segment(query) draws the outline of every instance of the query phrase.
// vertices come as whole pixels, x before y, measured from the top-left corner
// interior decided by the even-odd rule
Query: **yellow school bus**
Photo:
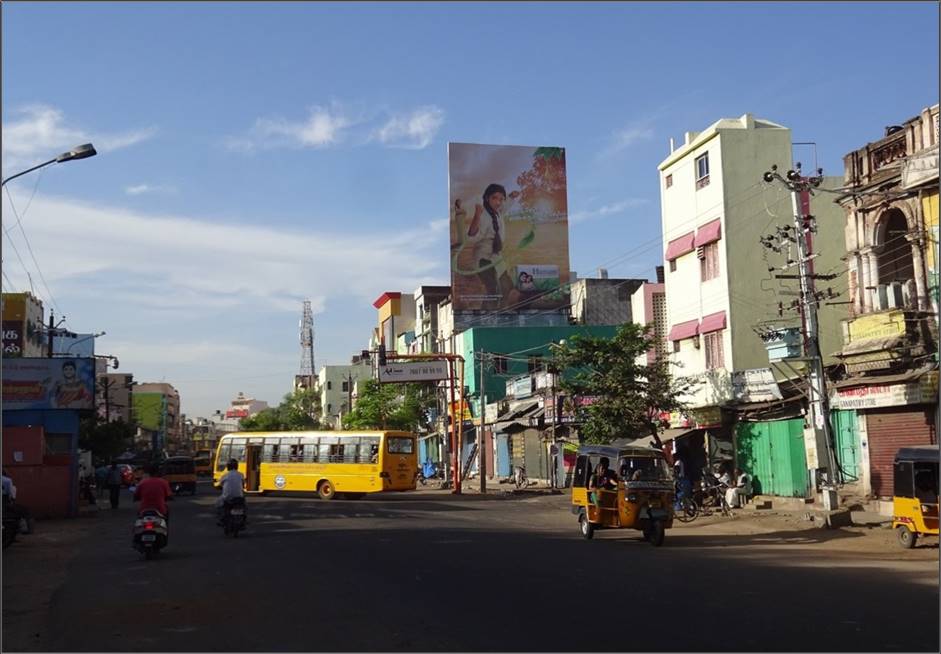
[[[415,490],[417,475],[417,448],[415,435],[408,432],[384,431],[308,431],[304,432],[237,432],[224,435],[218,443],[213,479],[216,488],[225,470],[226,462],[234,458],[239,462],[239,469],[245,476],[246,492],[316,492],[321,499],[330,500],[339,493],[347,498],[356,499],[373,492]]]

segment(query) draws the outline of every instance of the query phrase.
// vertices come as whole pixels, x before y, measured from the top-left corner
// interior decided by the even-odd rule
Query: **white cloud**
[[[346,142],[361,144],[376,142],[389,147],[413,149],[423,149],[431,143],[443,124],[445,112],[440,108],[432,105],[420,107],[410,112],[380,118],[385,112],[354,112],[334,102],[330,107],[315,106],[310,109],[308,117],[301,121],[291,121],[281,117],[266,117],[258,118],[252,128],[245,134],[227,137],[224,145],[232,151],[251,152],[260,149],[287,148],[305,148],[322,149],[337,146]],[[377,127],[370,128],[370,124],[375,125],[377,121],[382,123]]]
[[[133,196],[151,193],[175,193],[177,188],[167,185],[154,185],[144,183],[125,187],[125,194]]]
[[[346,130],[358,122],[339,105],[335,104],[330,107],[315,106],[311,107],[306,120],[293,122],[282,118],[259,118],[246,136],[230,137],[226,143],[230,149],[238,151],[250,151],[259,148],[293,147],[298,148],[326,148],[337,144],[344,139]]]
[[[383,125],[373,133],[373,138],[387,146],[415,149],[423,149],[430,144],[444,122],[445,113],[441,108],[434,106],[425,106],[417,109],[408,114],[393,116]]]
[[[35,196],[30,211],[29,238],[46,280],[74,331],[107,329],[109,336],[98,343],[99,351],[119,357],[122,370],[132,371],[139,381],[165,378],[179,389],[188,413],[223,407],[239,389],[276,402],[288,390],[298,364],[296,328],[302,301],[310,298],[319,324],[342,324],[356,311],[375,316],[370,303],[385,290],[409,291],[424,283],[440,283],[447,278],[447,220],[429,220],[407,231],[369,229],[335,216],[330,222],[343,232],[279,226],[270,222],[248,225],[184,215],[158,215],[118,206],[94,205],[42,194]],[[25,271],[15,263],[4,270],[14,288],[30,288]],[[372,327],[368,319],[345,327],[349,332],[361,332],[364,344]],[[15,230],[3,239],[4,261],[16,261],[8,247],[20,237]],[[30,193],[13,189],[14,201],[21,207]],[[317,360],[337,345],[320,343]],[[25,254],[23,241],[14,243]]]
[[[604,205],[594,210],[578,211],[569,215],[569,221],[572,223],[581,223],[596,217],[601,217],[618,214],[622,213],[630,209],[645,205],[648,201],[642,198],[631,198]]]
[[[637,124],[614,131],[610,137],[608,143],[602,152],[602,156],[609,156],[627,149],[642,141],[646,141],[652,139],[654,135],[654,131],[651,127],[640,124]]]
[[[132,146],[153,137],[157,131],[155,127],[141,128],[124,132],[104,132],[99,130],[76,127],[67,121],[62,111],[49,105],[35,104],[12,110],[13,117],[4,123],[2,129],[3,153],[3,166],[5,170],[12,166],[36,164],[84,142],[92,142],[98,151],[104,153]]]

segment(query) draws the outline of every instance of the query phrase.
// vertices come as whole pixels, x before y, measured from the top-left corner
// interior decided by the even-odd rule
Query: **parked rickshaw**
[[[937,445],[928,447],[901,447],[895,457],[894,466],[893,527],[896,531],[900,545],[906,549],[914,547],[918,537],[928,535],[939,536],[939,451]]]
[[[579,448],[572,483],[572,512],[578,516],[580,530],[584,538],[591,539],[595,530],[605,528],[627,528],[641,531],[644,539],[657,547],[663,544],[666,529],[673,526],[674,482],[670,468],[660,450],[637,446],[604,446],[590,445]],[[593,474],[602,458],[606,458],[616,475],[616,490],[598,490],[598,504],[590,499],[589,487]]]
[[[196,469],[193,457],[179,456],[174,456],[166,459],[161,465],[161,474],[170,485],[174,493],[188,492],[193,495],[196,493],[197,481]]]

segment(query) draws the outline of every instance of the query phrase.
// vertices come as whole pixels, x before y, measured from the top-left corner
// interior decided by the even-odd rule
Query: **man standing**
[[[112,509],[117,509],[119,504],[121,485],[121,471],[115,461],[112,461],[110,468],[108,470],[107,483],[110,495],[110,503]]]

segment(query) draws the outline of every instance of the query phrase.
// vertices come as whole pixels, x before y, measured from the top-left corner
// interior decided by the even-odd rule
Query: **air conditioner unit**
[[[904,304],[903,299],[903,287],[901,282],[893,282],[887,285],[887,296],[888,306],[885,308],[903,308]]]

